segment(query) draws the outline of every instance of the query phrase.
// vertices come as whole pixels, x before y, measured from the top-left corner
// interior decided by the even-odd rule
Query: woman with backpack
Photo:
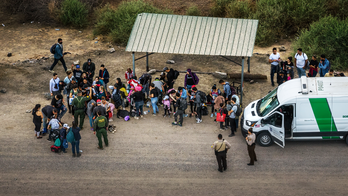
[[[36,131],[35,136],[38,138],[36,139],[41,139],[42,137],[40,136],[40,132],[43,116],[43,115],[40,110],[41,105],[40,104],[36,104],[34,109],[32,111],[33,118],[33,122],[35,126],[35,133]]]
[[[196,74],[191,71],[191,69],[187,69],[187,72],[185,76],[184,87],[187,89],[185,90],[189,90],[191,89],[193,85],[197,85],[199,81],[199,79]]]

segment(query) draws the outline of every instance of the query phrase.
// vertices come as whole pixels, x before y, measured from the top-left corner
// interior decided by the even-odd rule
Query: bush
[[[324,53],[328,59],[331,63],[332,67],[336,69],[348,69],[348,57],[347,53],[348,49],[348,19],[344,20],[340,20],[336,17],[329,16],[324,18],[323,18],[318,21],[311,24],[309,30],[302,30],[300,34],[298,39],[293,43],[294,53],[296,49],[301,47],[308,57],[315,55],[319,56]]]
[[[251,3],[250,5],[249,1],[245,1],[233,0],[226,8],[226,17],[231,18],[249,18],[252,14]]]
[[[86,5],[79,0],[64,0],[61,5],[61,14],[60,18],[63,24],[66,25],[71,25],[75,27],[82,27],[86,25],[88,21],[87,19],[88,13],[88,11]]]
[[[214,0],[214,4],[212,8],[211,7],[210,15],[216,17],[225,17],[226,15],[226,9],[228,5],[231,1],[232,0]]]
[[[200,11],[197,6],[193,6],[189,7],[186,11],[186,15],[193,16],[200,16],[201,15]]]
[[[101,34],[105,35],[109,35],[111,37],[112,41],[121,44],[126,45],[136,18],[138,14],[143,13],[149,13],[168,14],[172,12],[168,10],[161,10],[149,4],[142,1],[131,1],[129,2],[125,2],[121,3],[117,9],[112,9],[109,4],[105,5],[98,13],[97,24],[95,25],[94,34],[97,35]]]

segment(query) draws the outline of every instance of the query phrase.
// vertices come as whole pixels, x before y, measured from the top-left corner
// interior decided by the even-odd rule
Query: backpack
[[[234,87],[230,85],[231,95],[231,96],[237,93],[236,92],[236,91]]]
[[[195,73],[192,73],[192,76],[195,84],[196,86],[199,82],[199,79]]]
[[[56,43],[52,45],[50,49],[50,52],[53,54],[55,54],[55,50],[57,45],[57,43]]]
[[[206,103],[207,99],[207,95],[203,92],[202,91],[198,91],[198,92],[200,96],[200,102],[202,103]]]
[[[58,137],[55,141],[54,146],[60,147],[61,146],[61,142],[59,138]]]
[[[238,117],[240,116],[242,112],[242,108],[236,104],[235,104],[232,106],[237,106],[237,111],[235,111],[235,116]]]
[[[53,141],[56,141],[59,137],[60,133],[59,135],[59,130],[51,130],[51,139],[52,137]]]
[[[182,98],[178,99],[180,100],[180,105],[178,107],[179,110],[181,110],[185,111],[187,108],[187,103],[186,99]]]
[[[119,93],[115,93],[114,95],[113,93],[112,100],[113,100],[115,104],[115,108],[117,108],[122,105],[122,99],[120,94]]]
[[[51,148],[51,152],[59,153],[60,151],[60,146],[58,146],[52,145]]]
[[[102,118],[97,118],[97,127],[100,128],[106,128],[106,122],[105,118],[104,118],[100,117]]]
[[[180,74],[176,69],[174,72],[174,79],[177,79]]]
[[[161,103],[163,98],[163,94],[162,94],[161,90],[156,87],[155,88],[158,94],[158,103]]]
[[[308,60],[308,56],[303,52],[302,51],[302,56],[305,60],[305,57],[307,57],[307,64],[304,65],[304,69],[309,68],[310,61]],[[296,52],[295,59],[298,55]]]
[[[72,131],[72,128],[69,128],[69,131],[66,137],[67,142],[68,142],[72,143],[74,140],[74,135]]]
[[[144,84],[148,83],[151,78],[152,80],[152,76],[148,74],[143,74],[139,79],[140,84],[144,85]]]
[[[202,109],[202,115],[204,116],[208,115],[208,111],[207,106],[203,106]]]
[[[69,148],[68,147],[68,144],[67,139],[64,139],[62,143],[64,144],[62,144],[65,149]]]

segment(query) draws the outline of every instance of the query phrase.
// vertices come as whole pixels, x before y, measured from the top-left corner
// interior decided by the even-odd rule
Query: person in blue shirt
[[[320,61],[319,65],[318,67],[320,68],[319,75],[320,73],[320,77],[324,77],[327,72],[329,71],[330,67],[330,62],[326,59],[324,53],[322,56],[321,54]]]
[[[231,100],[232,92],[231,93],[231,88],[229,83],[222,80],[219,81],[219,82],[222,86],[223,84],[223,95],[225,99],[225,103],[226,102],[229,100]]]
[[[59,38],[58,41],[58,43],[56,44],[54,56],[54,61],[49,70],[52,74],[54,72],[53,70],[55,66],[58,62],[59,61],[61,61],[62,64],[66,73],[67,69],[64,59],[63,48],[63,42],[61,38]]]

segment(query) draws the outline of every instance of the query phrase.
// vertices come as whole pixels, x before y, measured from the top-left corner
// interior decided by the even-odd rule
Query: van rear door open
[[[265,120],[265,123],[267,123],[269,128],[269,132],[274,142],[275,143],[281,147],[284,148],[285,144],[284,117],[285,116],[281,113],[277,111],[275,111],[272,115]]]

